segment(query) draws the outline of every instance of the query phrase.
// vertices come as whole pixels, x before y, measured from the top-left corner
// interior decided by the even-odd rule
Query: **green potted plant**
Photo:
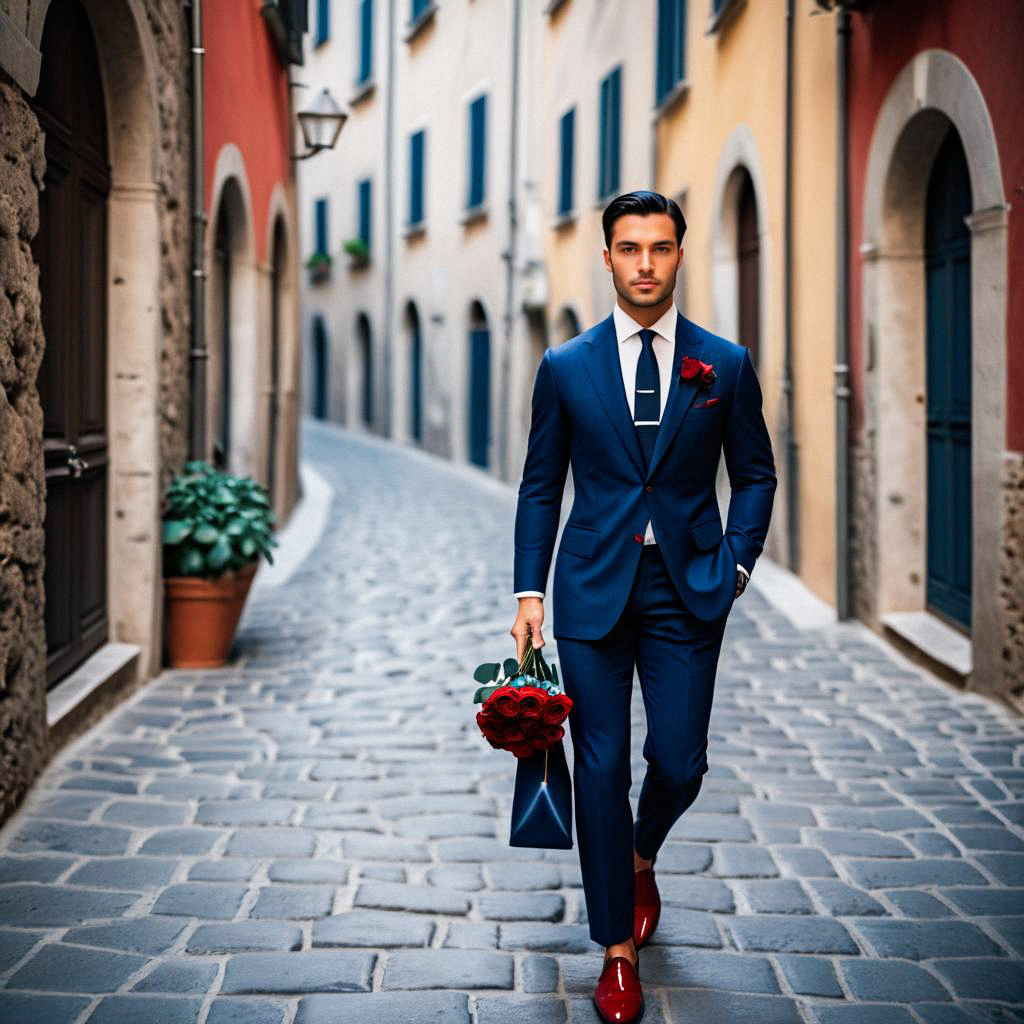
[[[358,268],[367,265],[369,261],[369,248],[367,243],[362,237],[356,237],[346,240],[343,244],[344,250],[352,257],[350,265],[354,268]]]
[[[260,556],[272,563],[271,548],[279,543],[272,537],[273,515],[266,489],[250,477],[222,473],[203,460],[191,460],[171,480],[166,493],[162,530],[168,647],[171,666],[182,668],[221,667],[225,662]]]
[[[332,258],[330,253],[318,251],[311,254],[306,261],[305,266],[309,270],[311,282],[315,284],[329,281],[332,262]]]

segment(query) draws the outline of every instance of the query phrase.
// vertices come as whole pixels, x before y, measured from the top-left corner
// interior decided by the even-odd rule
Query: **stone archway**
[[[142,0],[81,0],[96,42],[107,112],[111,185],[107,205],[107,254],[104,274],[108,296],[106,365],[109,436],[107,563],[118,568],[106,576],[111,643],[133,644],[140,649],[139,676],[154,674],[160,666],[162,609],[160,528],[161,468],[159,397],[163,331],[161,319],[161,203],[157,178],[159,125],[156,83],[157,58]],[[44,0],[32,5],[26,36],[39,44],[50,3]]]
[[[864,197],[863,258],[863,347],[865,354],[865,438],[857,473],[866,521],[860,525],[859,550],[874,553],[866,563],[867,589],[858,602],[876,622],[891,614],[925,611],[925,436],[924,423],[926,318],[924,250],[925,190],[936,155],[951,127],[959,134],[967,159],[974,210],[966,219],[971,233],[972,514],[974,527],[971,622],[971,684],[987,690],[1001,686],[1002,618],[999,603],[1001,550],[1005,518],[1003,460],[1005,451],[1007,226],[1008,214],[993,126],[981,90],[966,66],[950,52],[932,50],[919,53],[896,78],[880,110],[868,158]]]

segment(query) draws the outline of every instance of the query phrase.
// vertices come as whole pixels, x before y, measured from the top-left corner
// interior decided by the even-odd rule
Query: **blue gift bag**
[[[548,748],[518,759],[511,820],[510,846],[559,849],[573,848],[572,829],[572,783],[562,743],[560,739]]]

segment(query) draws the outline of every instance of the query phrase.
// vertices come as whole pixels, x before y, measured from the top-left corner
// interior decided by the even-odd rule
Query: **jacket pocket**
[[[695,546],[700,550],[711,550],[722,540],[723,532],[720,515],[717,511],[712,516],[691,524],[691,531]]]
[[[600,533],[595,529],[574,524],[567,523],[563,529],[560,549],[585,558],[590,557],[596,548]]]

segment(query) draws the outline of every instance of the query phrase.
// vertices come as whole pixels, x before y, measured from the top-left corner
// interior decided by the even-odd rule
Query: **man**
[[[656,928],[661,910],[653,863],[672,825],[695,799],[707,770],[707,733],[717,664],[726,620],[764,545],[776,486],[773,455],[761,408],[761,390],[747,349],[710,333],[678,314],[673,297],[686,225],[678,204],[653,191],[636,191],[615,198],[603,212],[604,260],[618,297],[613,313],[595,326],[543,355],[535,380],[530,433],[515,522],[514,588],[520,605],[512,631],[521,660],[528,635],[537,648],[543,646],[544,596],[568,466],[572,465],[575,496],[556,557],[553,587],[554,629],[563,683],[574,704],[568,720],[573,743],[578,845],[590,935],[605,948],[605,963],[593,997],[602,1019],[620,1024],[636,1020],[644,1009],[637,950]],[[635,667],[646,710],[645,775],[634,823],[630,803],[630,701]],[[732,489],[724,535],[716,496],[715,475],[723,451]]]

